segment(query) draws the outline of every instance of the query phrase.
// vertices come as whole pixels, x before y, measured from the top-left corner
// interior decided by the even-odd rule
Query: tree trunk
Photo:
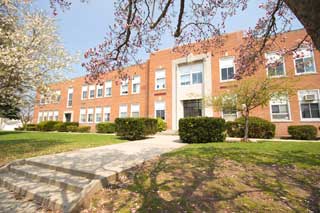
[[[311,38],[315,46],[319,51],[320,49],[320,0],[284,0],[284,1],[291,10],[302,24]]]
[[[245,129],[243,141],[246,142],[250,141],[248,140],[249,136],[248,138],[249,126],[249,113],[250,112],[246,111],[245,116]]]

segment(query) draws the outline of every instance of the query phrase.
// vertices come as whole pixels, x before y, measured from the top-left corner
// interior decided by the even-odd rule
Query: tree
[[[186,54],[193,52],[210,52],[214,47],[223,45],[223,41],[219,36],[224,32],[227,19],[245,10],[249,4],[249,0],[203,0],[199,1],[185,0],[117,0],[115,3],[115,24],[109,27],[105,41],[96,47],[88,50],[84,56],[89,60],[82,65],[90,72],[90,76],[93,80],[99,78],[103,73],[115,70],[122,70],[123,67],[133,62],[140,62],[137,58],[137,53],[143,49],[148,52],[157,51],[161,39],[161,35],[168,31],[176,40],[176,44],[174,50]],[[255,27],[247,31],[246,36],[243,43],[238,46],[239,56],[242,56],[237,59],[238,66],[237,79],[254,74],[256,67],[263,57],[263,53],[273,46],[281,46],[277,40],[278,35],[291,29],[291,24],[294,17],[298,18],[305,28],[308,34],[289,49],[278,48],[284,54],[291,54],[292,50],[297,48],[306,41],[310,44],[313,43],[316,48],[320,51],[320,24],[318,20],[320,20],[320,0],[266,0],[265,3],[258,6],[265,10],[265,16],[259,19]],[[71,7],[71,2],[66,0],[50,0],[50,4],[56,14],[59,6],[64,9]],[[194,41],[201,41],[201,45],[195,45],[189,44]]]
[[[235,110],[240,113],[245,119],[245,132],[244,136],[243,141],[248,141],[249,117],[252,111],[253,110],[259,107],[264,107],[268,105],[271,98],[279,98],[277,99],[289,98],[293,93],[293,84],[298,80],[294,80],[290,77],[278,79],[266,77],[246,77],[236,82],[232,85],[229,85],[231,89],[222,94],[222,95],[207,99],[206,102],[207,105],[212,106],[218,111],[227,110]]]
[[[49,89],[48,84],[60,80],[64,79],[64,73],[71,69],[70,64],[74,61],[74,57],[70,56],[61,44],[54,21],[46,14],[42,12],[31,10],[28,4],[18,1],[10,1],[6,4],[1,0],[0,5],[1,14],[0,18],[0,115],[11,118],[16,117],[18,112],[15,108],[23,104],[23,98],[37,90],[43,93],[48,93]],[[8,116],[8,110],[11,112]]]
[[[21,121],[22,124],[25,129],[26,129],[28,123],[32,122],[33,118],[33,110],[36,102],[35,99],[35,95],[30,95],[32,96],[28,96],[24,98],[23,98],[19,106],[20,112],[19,110],[18,116]]]

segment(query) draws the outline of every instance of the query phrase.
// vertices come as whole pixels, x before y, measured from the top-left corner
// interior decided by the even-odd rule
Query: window
[[[43,121],[47,121],[48,119],[47,120],[48,112],[44,112],[43,115]]]
[[[155,102],[155,116],[156,118],[160,118],[164,120],[165,120],[165,102],[163,101],[158,101],[160,102]]]
[[[223,109],[222,112],[222,118],[223,118],[227,121],[234,121],[237,117],[237,112],[236,108],[232,109]]]
[[[119,110],[119,116],[120,118],[124,118],[127,117],[127,105],[120,105]]]
[[[40,95],[40,105],[44,105],[45,103],[45,99],[44,95]]]
[[[95,122],[98,123],[102,121],[102,108],[100,107],[96,107],[95,112]]]
[[[72,107],[72,106],[73,100],[72,102],[73,96],[73,88],[69,88],[68,91],[67,106],[68,107]]]
[[[89,88],[89,99],[93,99],[95,96],[95,85],[90,85]]]
[[[107,107],[104,107],[104,121],[106,122],[110,121],[111,109],[108,105]]]
[[[103,96],[103,85],[97,85],[97,98],[99,98]]]
[[[38,117],[38,122],[44,121],[43,120],[43,112],[39,112]]]
[[[82,86],[82,94],[81,99],[83,100],[87,99],[88,93],[87,89],[88,91],[88,87],[86,86]]]
[[[53,114],[53,119],[54,121],[58,121],[59,119],[59,112],[58,111],[54,111]]]
[[[94,117],[93,111],[94,109],[93,108],[89,108],[87,111],[87,121],[88,123],[92,123],[94,120],[93,116]]]
[[[201,63],[193,63],[195,64],[180,65],[179,67],[180,81],[180,85],[184,85],[197,84],[201,84],[203,80],[203,64]]]
[[[294,61],[296,74],[301,74],[314,73],[316,72],[315,67],[313,52],[312,50],[304,48],[302,48],[294,52]]]
[[[220,66],[220,75],[221,81],[229,81],[234,79],[235,68],[234,61],[234,57],[223,57],[225,58],[220,58],[219,62]]]
[[[80,110],[80,123],[85,123],[86,121],[86,109],[82,108]]]
[[[184,100],[183,103],[184,113],[184,117],[195,117],[202,116],[202,100],[200,99],[196,99],[194,100]]]
[[[155,89],[158,90],[165,89],[166,87],[165,71],[166,70],[159,70],[155,72]]]
[[[285,76],[285,70],[284,61],[283,57],[279,54],[275,53],[268,53],[267,55],[266,53],[267,65],[267,73],[269,77],[274,77]]]
[[[53,103],[59,103],[61,99],[61,91],[59,90],[55,91],[54,91],[51,99]]]
[[[129,81],[127,78],[126,80],[122,80],[121,82],[120,91],[120,95],[127,95],[128,93],[128,81]]]
[[[291,119],[290,116],[290,110],[289,101],[287,96],[282,96],[284,97],[279,97],[273,98],[270,100],[271,114],[271,120],[274,121],[287,121]]]
[[[313,121],[314,120],[320,120],[320,105],[319,94],[319,90],[303,90],[298,92],[299,100],[301,115],[301,119],[304,120],[308,121],[309,120]]]
[[[137,94],[140,93],[140,76],[136,75],[137,76],[133,76],[132,85],[132,92],[133,94]]]
[[[109,80],[105,82],[105,97],[110,97],[112,94],[112,82],[113,81]]]
[[[131,107],[131,117],[139,117],[140,115],[140,105],[138,104],[132,104]]]
[[[50,111],[48,113],[48,120],[51,121],[53,120],[53,113],[54,112]]]

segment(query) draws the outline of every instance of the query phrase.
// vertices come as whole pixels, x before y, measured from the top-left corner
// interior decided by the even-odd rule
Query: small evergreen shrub
[[[296,125],[292,126],[289,126],[288,128],[288,132],[291,136],[293,139],[308,140],[312,140],[317,138],[317,129],[315,126],[309,125]]]
[[[96,132],[99,133],[115,133],[116,129],[116,125],[114,123],[104,122],[102,123],[100,123],[96,124]]]
[[[87,133],[90,132],[91,128],[90,126],[81,126],[77,127],[77,132],[83,133]]]
[[[77,132],[78,131],[78,127],[73,125],[68,126],[66,128],[68,133],[69,132]]]
[[[74,126],[78,127],[79,125],[79,123],[77,122],[60,122],[56,124],[54,128],[55,128],[56,131],[63,132],[68,132],[68,131],[67,127],[70,126]]]
[[[157,131],[157,121],[156,119],[148,118],[117,118],[115,121],[117,135],[123,138],[130,140],[135,140],[144,138],[148,135],[155,134]]]
[[[269,139],[274,137],[275,136],[275,132],[276,126],[272,123],[271,122],[261,118],[257,117],[249,117],[249,129],[248,134],[249,138],[260,138]],[[226,127],[227,125],[227,132],[228,136],[232,137],[236,137],[240,138],[244,137],[245,125],[245,119],[244,117],[240,117],[234,121],[227,122]]]
[[[38,124],[38,129],[41,131],[56,131],[56,130],[55,126],[60,123],[63,123],[59,121],[43,121]]]
[[[181,140],[185,143],[198,143],[217,142],[221,142],[225,140],[225,132],[226,128],[225,124],[225,120],[221,118],[205,117],[192,117],[188,118],[183,118],[179,120],[179,135]]]
[[[27,131],[37,131],[38,129],[38,125],[36,124],[26,124],[26,126],[22,128],[25,129]]]
[[[165,121],[161,118],[157,118],[157,122],[158,130],[156,131],[160,132],[165,131],[167,129],[167,125]]]

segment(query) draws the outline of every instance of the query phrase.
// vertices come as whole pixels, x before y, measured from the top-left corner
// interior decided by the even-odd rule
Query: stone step
[[[31,213],[38,212],[39,208],[40,207],[36,204],[30,201],[28,201],[24,199],[20,199],[13,193],[2,187],[0,187],[0,212],[3,213]]]
[[[3,173],[0,173],[0,185],[15,193],[20,196],[24,197],[25,199],[32,200],[39,205],[50,210],[55,211],[69,212],[74,209],[75,206],[80,197],[81,194],[70,191],[62,189],[57,186],[45,183],[39,182],[30,178],[23,176],[19,176],[18,174],[11,172],[7,172]]]
[[[86,177],[72,175],[68,173],[62,172],[33,165],[25,164],[21,164],[23,165],[16,165],[10,166],[9,170],[20,175],[22,175],[38,181],[41,182],[53,185],[55,185],[63,189],[72,191],[77,193],[81,192],[83,188],[91,182],[91,179],[85,178]]]

